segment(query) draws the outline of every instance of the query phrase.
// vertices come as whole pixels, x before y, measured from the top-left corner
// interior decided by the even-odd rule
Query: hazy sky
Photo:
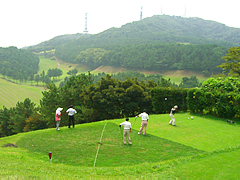
[[[207,20],[211,20],[219,22],[231,27],[235,27],[240,28],[240,13],[239,15],[240,0],[229,0],[225,1],[221,0],[84,0],[4,0],[0,0],[0,47],[15,46],[19,48],[26,46],[35,45],[43,41],[48,40],[59,35],[68,34],[83,33],[85,26],[85,13],[88,13],[87,30],[92,34],[96,34],[113,27],[120,27],[125,24],[135,21],[139,21],[140,17],[140,13],[141,5],[143,8],[143,18],[150,17],[154,15],[161,15],[161,13],[168,15],[183,16],[185,12],[185,5],[186,7],[186,17],[198,17]]]

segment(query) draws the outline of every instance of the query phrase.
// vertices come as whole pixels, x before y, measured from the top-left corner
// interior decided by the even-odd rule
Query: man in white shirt
[[[122,125],[124,127],[123,140],[125,146],[126,144],[126,136],[128,138],[128,142],[130,146],[132,143],[130,138],[131,128],[131,123],[129,122],[129,118],[126,118],[126,121],[120,124],[119,127],[121,128]]]
[[[148,114],[146,112],[146,108],[145,110],[144,108],[143,113],[140,114],[135,117],[141,117],[142,119],[142,123],[140,128],[140,132],[139,130],[138,134],[142,134],[142,131],[145,126],[145,130],[143,134],[144,136],[146,133],[148,120],[149,118]]]
[[[75,118],[74,120],[74,116],[77,112],[74,108],[73,110],[73,105],[70,105],[70,108],[65,112],[68,114],[69,118],[69,124],[68,128],[70,128],[71,124],[71,120],[72,121],[73,127],[73,129],[75,124],[74,123]]]

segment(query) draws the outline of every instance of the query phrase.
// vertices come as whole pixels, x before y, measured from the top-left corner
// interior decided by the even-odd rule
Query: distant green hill
[[[98,34],[93,35],[87,34],[83,34],[79,33],[70,35],[64,35],[58,36],[34,46],[28,48],[33,49],[56,48],[64,44],[67,46],[96,46],[119,45],[131,44],[152,43],[161,43],[178,42],[194,44],[216,44],[229,47],[236,45],[240,42],[240,29],[238,28],[229,27],[223,24],[214,21],[206,20],[199,18],[185,18],[177,16],[161,15],[157,15],[150,17],[146,18],[140,21],[135,21],[131,23],[128,23],[119,28],[111,28],[104,31]]]
[[[73,40],[83,37],[81,38],[85,38],[91,36],[90,34],[86,34],[78,33],[76,34],[71,34],[61,35],[53,38],[47,41],[44,41],[36,45],[28,47],[29,50],[36,52],[44,51],[54,49],[58,46],[62,46],[60,45],[65,44],[72,41]]]
[[[121,45],[130,44],[153,43],[164,43],[177,42],[195,44],[216,44],[229,47],[235,45],[237,45],[240,41],[240,29],[238,28],[227,27],[226,25],[216,22],[202,19],[198,18],[186,18],[175,16],[161,15],[157,15],[141,20],[126,24],[119,28],[111,28],[105,31],[95,35],[90,36],[86,39],[82,38],[79,38],[69,44],[75,45],[88,46]]]
[[[48,50],[54,47],[56,57],[62,60],[70,63],[83,64],[89,67],[89,71],[102,65],[109,66],[131,68],[139,68],[149,70],[192,70],[208,74],[214,71],[221,71],[215,67],[225,61],[221,58],[227,53],[227,49],[233,46],[237,46],[240,41],[240,29],[226,26],[220,23],[199,18],[185,18],[176,16],[162,15],[157,15],[141,20],[126,24],[119,28],[110,28],[98,34],[92,35],[82,34],[64,35],[56,37],[48,41],[39,44],[30,48],[32,51]],[[176,46],[174,44],[192,45],[191,46]],[[206,44],[215,44],[209,46]],[[202,45],[195,47],[193,45]]]
[[[223,24],[214,21],[204,20],[200,18],[185,18],[177,16],[160,15],[156,15],[148,18],[123,25],[121,28],[112,28],[89,38],[123,38],[129,38],[127,39],[135,38],[144,39],[149,42],[163,41],[168,42],[188,42],[192,44],[212,43],[222,45],[229,45],[233,43],[237,45],[240,41],[240,29],[238,28],[229,27]]]
[[[118,48],[126,47],[128,45],[153,44],[166,44],[170,43],[191,44],[215,44],[229,48],[233,46],[237,46],[240,41],[240,29],[236,28],[228,27],[223,24],[217,22],[205,20],[198,18],[186,18],[174,16],[162,15],[158,15],[152,17],[146,18],[142,20],[126,24],[119,28],[111,28],[105,31],[95,35],[90,36],[86,38],[79,38],[67,43],[60,46],[56,47],[56,56],[64,61],[73,62],[80,53],[89,49],[90,48],[101,48],[107,51],[112,51]],[[114,58],[114,53],[113,55],[109,58]]]

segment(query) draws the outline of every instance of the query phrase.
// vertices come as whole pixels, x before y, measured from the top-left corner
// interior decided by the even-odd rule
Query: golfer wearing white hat
[[[61,117],[60,119],[61,115],[61,110],[62,112],[63,108],[59,108],[61,107],[57,108],[55,115],[56,126],[56,130],[61,130],[59,129],[60,123]]]
[[[169,123],[169,125],[173,124],[171,125],[175,126],[175,119],[174,115],[176,111],[176,110],[178,107],[176,104],[171,110],[170,115],[171,119]]]

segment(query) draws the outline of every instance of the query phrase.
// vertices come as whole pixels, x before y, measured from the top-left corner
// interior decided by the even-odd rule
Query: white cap
[[[176,104],[174,107],[175,109],[179,107],[177,106]]]
[[[59,107],[59,109],[58,107],[56,111],[62,111],[64,109],[62,108]]]

